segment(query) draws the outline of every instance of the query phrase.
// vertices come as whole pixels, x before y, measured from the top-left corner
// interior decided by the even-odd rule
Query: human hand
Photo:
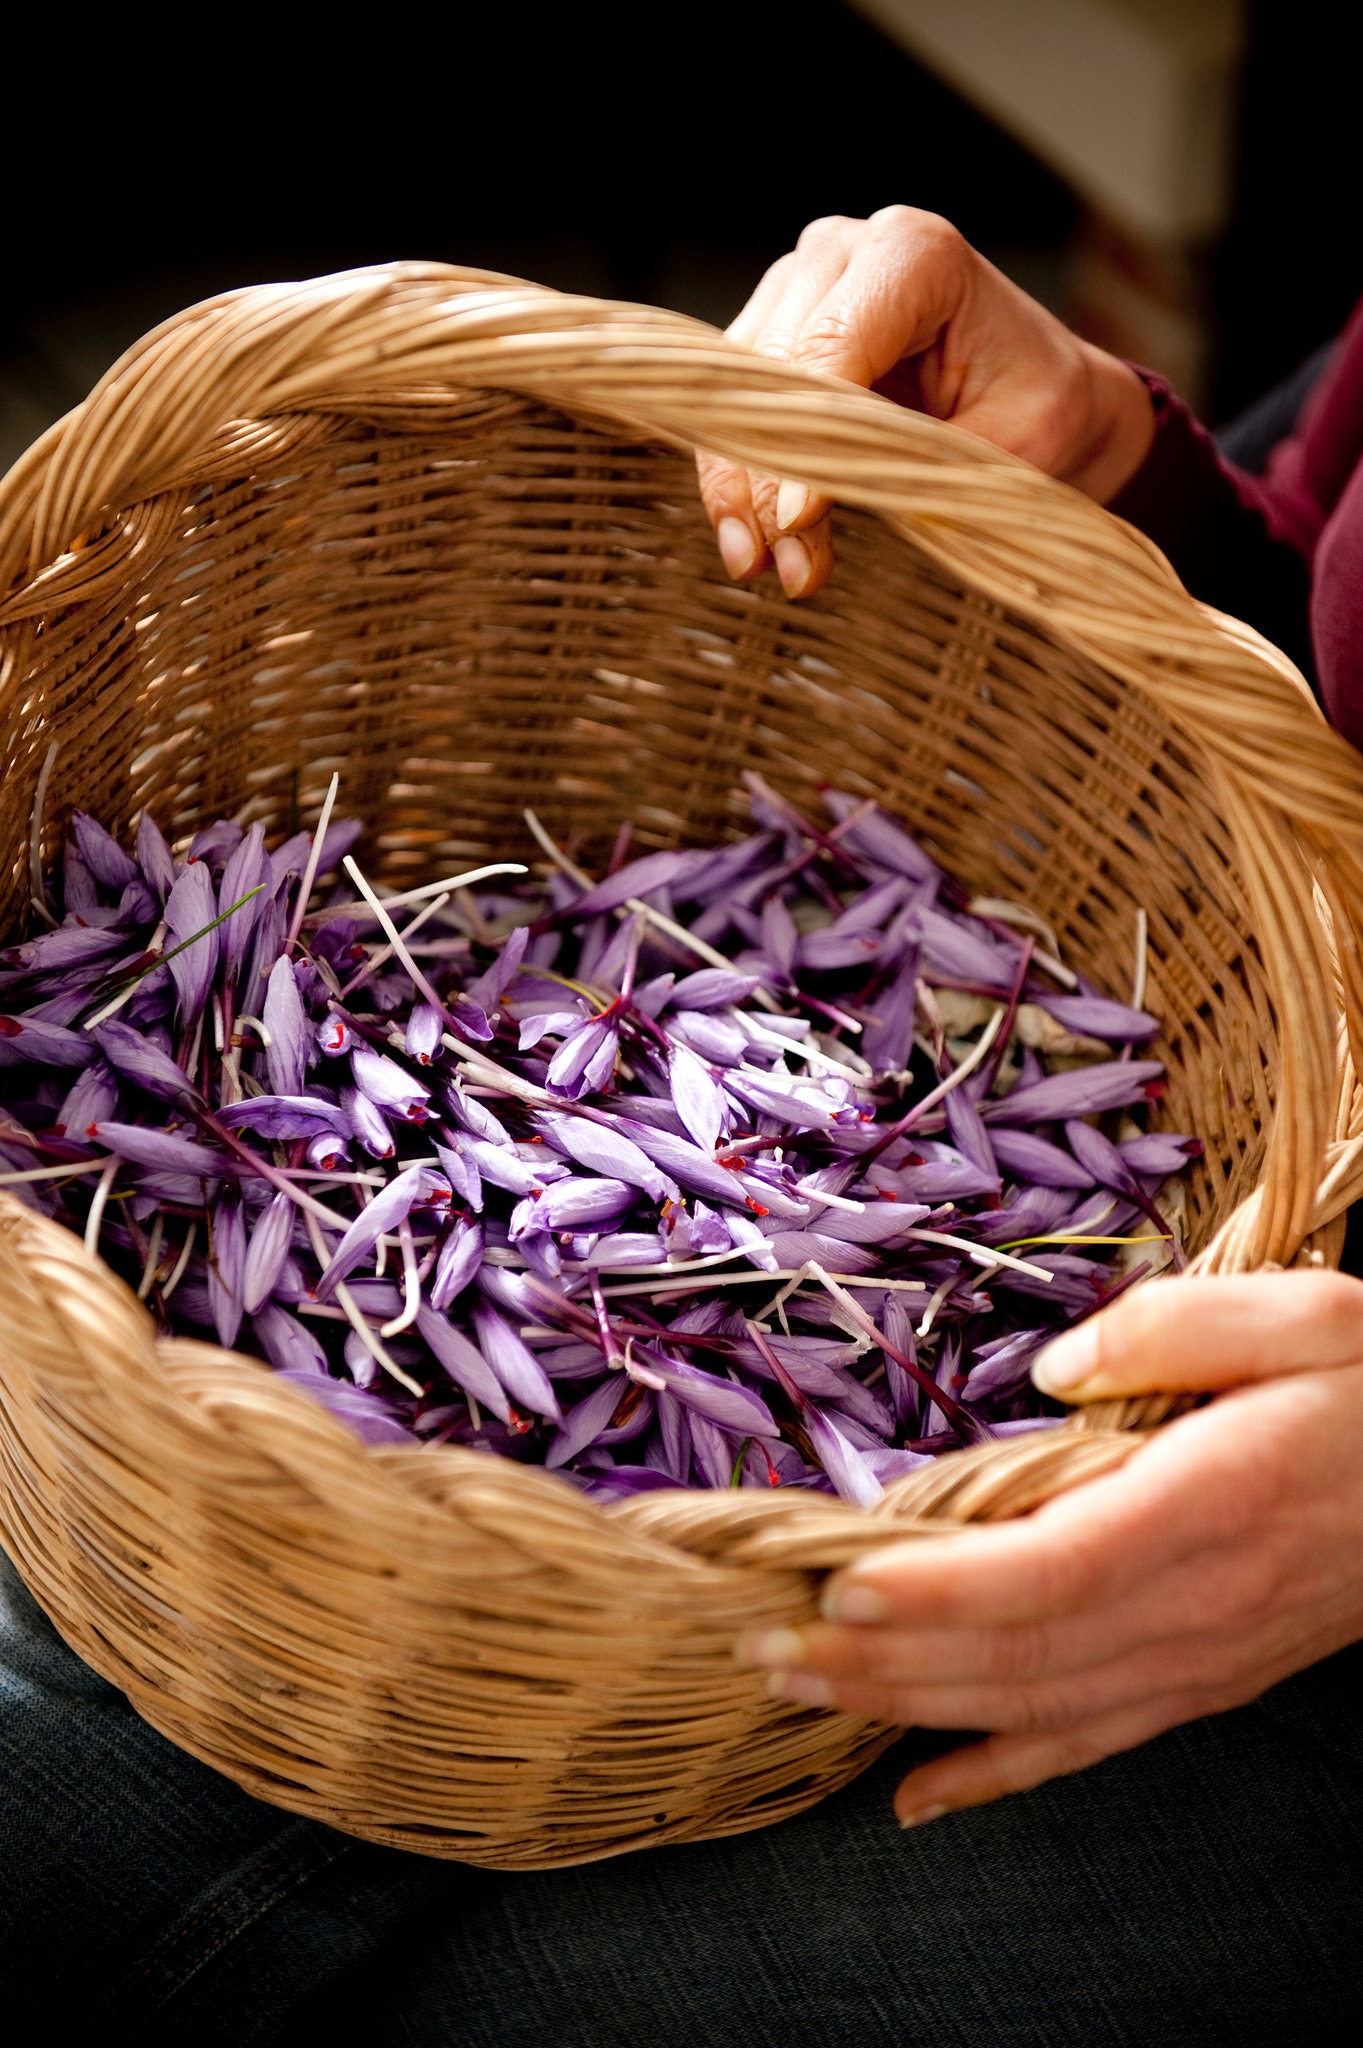
[[[1112,499],[1140,466],[1153,437],[1154,417],[1148,391],[1129,366],[1080,339],[985,260],[941,217],[907,206],[889,206],[865,221],[833,216],[806,227],[795,250],[772,266],[727,332],[763,354],[824,371],[969,430],[1077,487],[1102,504]],[[747,581],[775,562],[786,596],[804,598],[823,585],[833,561],[827,497],[702,453],[698,460],[702,497],[729,575]]]
[[[829,1580],[823,1622],[751,1636],[738,1647],[743,1661],[770,1669],[776,1695],[906,1725],[991,1731],[985,1740],[918,1767],[898,1788],[894,1807],[906,1826],[1080,1769],[1186,1721],[1247,1702],[1283,1678],[1363,1636],[1363,1284],[1333,1273],[1293,1272],[1152,1282],[1048,1346],[1033,1369],[1038,1385],[1061,1398],[1089,1400],[1150,1391],[1236,1389],[1160,1430],[1119,1471],[1052,1500],[1028,1518],[885,1547]]]

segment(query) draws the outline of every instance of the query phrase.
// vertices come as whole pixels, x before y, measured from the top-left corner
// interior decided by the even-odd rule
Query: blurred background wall
[[[904,201],[944,212],[1011,275],[1086,334],[1166,373],[1212,422],[1229,417],[1336,331],[1363,285],[1355,82],[1334,9],[1307,0],[786,0],[682,0],[670,7],[470,7],[328,15],[319,11],[32,20],[9,54],[5,260],[0,267],[0,470],[88,388],[122,349],[162,317],[219,289],[408,255],[474,263],[575,290],[656,301],[723,325],[808,219]]]

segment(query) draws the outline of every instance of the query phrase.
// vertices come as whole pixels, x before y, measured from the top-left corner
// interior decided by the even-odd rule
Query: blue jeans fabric
[[[263,2044],[277,2041],[473,2048],[925,2048],[1262,2048],[1363,2038],[1363,1647],[1330,1659],[1240,1711],[1186,1727],[1078,1777],[905,1834],[894,1825],[888,1796],[918,1737],[812,1813],[756,1834],[542,1874],[505,1876],[370,1847],[257,1803],[156,1735],[64,1646],[0,1559],[0,2012],[40,2015],[49,2040]]]

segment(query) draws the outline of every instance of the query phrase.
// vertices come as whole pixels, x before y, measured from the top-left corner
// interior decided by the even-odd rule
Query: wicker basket
[[[1350,918],[1362,891],[1363,762],[1323,724],[1288,663],[1250,633],[1192,603],[1148,544],[1074,493],[962,433],[747,353],[693,322],[434,265],[403,265],[222,297],[169,322],[130,352],[0,487],[0,722],[3,726],[3,929],[24,916],[34,784],[51,735],[61,742],[44,821],[54,836],[77,801],[124,829],[145,803],[175,835],[240,806],[282,828],[295,788],[308,815],[332,770],[371,829],[366,859],[390,884],[524,846],[524,803],[598,859],[627,815],[643,846],[712,839],[739,827],[735,782],[749,764],[806,804],[825,778],[905,813],[935,855],[977,889],[1027,899],[1058,927],[1066,953],[1115,995],[1129,992],[1138,908],[1150,919],[1150,1002],[1162,1018],[1170,1122],[1207,1140],[1188,1208],[1203,1267],[1229,1270],[1339,1249],[1341,1209],[1357,1190],[1360,977]],[[0,1536],[63,1635],[159,1729],[263,1798],[371,1839],[501,1867],[536,1867],[762,1825],[842,1784],[891,1738],[863,1721],[776,1704],[729,1656],[738,1627],[808,1615],[821,1572],[897,1532],[1019,1512],[1128,1456],[1161,1403],[1092,1412],[1060,1432],[941,1459],[866,1515],[810,1494],[656,1494],[604,1510],[555,1477],[458,1450],[370,1449],[251,1359],[156,1336],[142,1307],[69,1233],[0,1197]],[[724,578],[694,492],[694,445],[829,489],[840,502],[835,583],[803,606]]]

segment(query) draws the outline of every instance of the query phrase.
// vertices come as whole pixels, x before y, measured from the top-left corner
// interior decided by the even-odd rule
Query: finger
[[[697,466],[702,502],[716,532],[716,540],[724,566],[734,581],[750,581],[771,565],[771,555],[753,507],[748,470],[704,453],[697,454]]]
[[[1202,1711],[1199,1705],[1177,1694],[1127,1707],[1058,1733],[998,1735],[940,1757],[910,1773],[897,1788],[893,1806],[902,1826],[917,1826],[956,1810],[984,1804],[1014,1792],[1025,1791],[1054,1778],[1076,1772],[1148,1740]]]
[[[1363,1283],[1334,1272],[1294,1271],[1226,1277],[1192,1277],[1146,1285],[1057,1339],[1040,1354],[1033,1367],[1033,1381],[1044,1392],[1065,1400],[1086,1401],[1154,1391],[1207,1391],[1290,1373],[1343,1367],[1363,1360]]]

